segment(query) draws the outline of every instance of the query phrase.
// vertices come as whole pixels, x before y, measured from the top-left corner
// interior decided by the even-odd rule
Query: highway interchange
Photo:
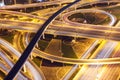
[[[119,26],[112,27],[116,21],[116,17],[113,15],[107,12],[100,10],[93,10],[93,12],[98,12],[104,14],[110,18],[110,20],[109,25],[100,25],[84,24],[80,23],[72,22],[68,20],[68,16],[69,16],[72,14],[79,12],[91,12],[91,9],[85,9],[81,10],[78,10],[67,12],[64,14],[62,14],[62,21],[55,20],[50,24],[48,28],[45,32],[45,34],[60,35],[70,36],[75,37],[82,37],[99,39],[103,39],[110,40],[119,41],[120,39],[118,38],[120,33],[119,32]],[[51,55],[39,50],[36,47],[33,51],[33,55],[35,56],[39,56],[46,59],[53,61],[64,63],[75,64],[84,64],[81,69],[76,75],[73,79],[76,80],[94,80],[96,77],[96,76],[91,77],[91,76],[87,74],[91,72],[94,70],[93,74],[98,75],[98,71],[99,67],[101,69],[104,63],[105,64],[119,64],[120,62],[120,61],[119,57],[117,57],[109,58],[109,57],[118,44],[118,42],[107,41],[103,41],[103,46],[101,43],[102,48],[100,51],[101,47],[93,54],[99,54],[96,58],[94,57],[95,55],[89,59],[85,59],[84,60],[85,56],[79,59],[73,59],[61,57],[56,57],[58,56]],[[5,28],[15,30],[22,32],[23,32],[24,36],[22,42],[23,40],[24,47],[26,47],[30,41],[29,42],[29,37],[31,37],[27,35],[30,33],[24,34],[24,32],[30,32],[35,33],[40,27],[47,19],[42,17],[38,17],[30,14],[19,12],[3,10],[2,9],[0,14],[3,14],[2,12],[6,12],[4,14],[13,15],[16,16],[24,16],[31,19],[31,18],[38,22],[31,21],[25,22],[18,20],[21,18],[17,17],[19,18],[16,20],[12,19],[14,20],[6,19],[7,18],[0,19],[1,27],[1,28]],[[33,74],[33,80],[45,80],[45,78],[43,74],[40,69],[37,71],[32,64],[28,62],[26,62],[26,65],[28,69],[31,73],[32,76]],[[19,51],[23,52],[22,51],[22,50],[17,51],[16,48],[13,47],[17,46],[19,50],[20,48],[20,44],[14,45],[13,46],[9,43],[2,39],[0,39],[0,43],[3,48],[3,46],[9,49],[12,54],[16,55],[17,59],[20,55]],[[12,64],[10,65],[11,62],[9,61],[5,58],[5,55],[1,55],[5,52],[1,51],[0,54],[3,59],[6,60],[7,64],[8,62],[11,68],[14,65]],[[95,48],[96,43],[97,45],[98,40],[96,40],[88,51],[92,50],[91,49],[91,48]],[[20,76],[16,78],[19,80],[19,78],[22,75],[23,80],[25,80],[26,78],[23,74],[20,74]],[[73,73],[75,69],[79,66],[77,65],[75,65],[70,73],[72,72]],[[86,73],[82,74],[82,72],[81,72],[83,68],[86,68]],[[50,4],[54,2],[49,2],[47,3],[42,3],[45,4]],[[87,68],[85,64],[93,64],[88,66]],[[67,74],[66,76],[67,78],[64,78],[64,80],[68,80],[68,79]],[[29,7],[30,5],[26,6],[26,4],[23,8]],[[115,56],[119,55],[118,51],[114,56]],[[85,55],[88,55],[89,53],[90,52],[86,52]],[[12,6],[15,10],[17,8],[13,6]],[[34,71],[36,70],[36,75],[35,72],[31,72],[34,70]],[[100,77],[97,77],[98,78],[101,80],[102,80],[102,78],[100,79]],[[1,64],[1,67],[5,66],[3,65]],[[6,69],[2,68],[3,71]],[[42,53],[40,54],[35,54],[37,53]],[[110,66],[114,66],[115,65],[110,65]],[[92,67],[96,67],[95,69]],[[65,3],[64,0],[63,3]],[[31,24],[32,26],[32,27],[30,26]],[[1,8],[4,9],[6,8]],[[82,26],[84,27],[79,27]],[[112,47],[107,47],[110,46]],[[91,59],[94,58],[96,59]],[[115,78],[111,79],[112,80]],[[61,0],[60,2],[62,2]],[[41,2],[40,4],[42,4]],[[101,72],[100,74],[102,74]],[[69,74],[68,76],[70,76]],[[119,21],[118,23],[119,24]],[[107,54],[104,54],[105,53]],[[102,58],[104,59],[101,59]],[[94,65],[96,66],[93,66]],[[87,76],[89,77],[86,77]]]

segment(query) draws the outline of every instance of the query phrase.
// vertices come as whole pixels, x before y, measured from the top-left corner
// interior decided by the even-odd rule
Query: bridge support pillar
[[[42,36],[43,38],[44,39],[45,39],[45,35],[44,32]]]
[[[32,0],[28,0],[28,3],[31,4],[32,2]]]
[[[62,12],[60,15],[60,21],[62,21]]]
[[[52,63],[55,61],[51,60],[51,64]]]
[[[39,46],[38,45],[38,41],[36,44],[37,49]]]
[[[75,36],[74,39],[73,38],[72,42],[75,43],[77,38]]]
[[[25,7],[24,10],[26,12],[27,12]]]
[[[46,5],[43,7],[46,8]]]
[[[79,65],[78,67],[80,70],[81,66],[81,65]]]
[[[42,58],[40,62],[40,68],[42,66],[43,58]]]
[[[33,57],[33,54],[31,53],[30,58],[32,61]]]
[[[108,3],[108,7],[110,5],[109,1]]]
[[[77,7],[76,3],[74,7],[75,9],[76,12]]]
[[[14,4],[16,4],[16,0],[14,0]]]
[[[27,66],[23,65],[23,70],[25,74],[26,71],[26,67]]]
[[[59,6],[61,7],[62,5],[60,2]]]
[[[58,36],[54,34],[54,38]]]

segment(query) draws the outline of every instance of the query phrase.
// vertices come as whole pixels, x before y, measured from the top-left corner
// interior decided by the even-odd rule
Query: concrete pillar
[[[26,8],[24,8],[25,13],[26,12]]]
[[[32,0],[28,0],[28,3],[31,4],[32,2]]]
[[[43,39],[45,39],[45,34],[43,32]]]
[[[14,4],[18,3],[16,1],[16,0],[14,0]]]
[[[38,41],[36,44],[37,49],[39,46],[38,45]]]
[[[33,57],[33,53],[30,54],[30,58],[32,61]]]
[[[51,64],[52,63],[55,61],[51,60]]]
[[[43,61],[43,57],[42,60],[40,62],[40,68],[41,66]]]
[[[55,35],[54,33],[54,38],[57,37],[56,33]]]
[[[81,65],[79,65],[78,67],[80,70],[81,66]]]
[[[75,38],[71,41],[74,43],[76,42],[77,37],[73,37]]]
[[[59,6],[62,7],[62,4],[60,2]]]
[[[108,3],[108,7],[110,5],[109,1]]]
[[[74,7],[75,9],[76,12],[77,7],[76,3]]]
[[[23,70],[25,74],[26,71],[26,67],[27,66],[23,65]]]

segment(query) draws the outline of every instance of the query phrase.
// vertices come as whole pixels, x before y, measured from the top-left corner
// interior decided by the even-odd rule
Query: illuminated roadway
[[[36,3],[28,4],[18,4],[12,5],[0,6],[0,9],[11,9],[9,10],[14,9],[20,9],[24,8],[24,9],[33,7],[37,7],[50,5],[54,5],[58,4],[59,5],[63,3],[69,3],[74,1],[72,0],[66,0],[60,1],[62,0],[58,0],[54,1],[51,1],[47,2],[49,1],[45,2]]]
[[[33,76],[32,76],[34,80],[41,80],[39,79],[44,80],[45,80],[45,77],[44,77],[42,72],[35,69],[34,66],[29,62],[27,60],[25,64],[30,71]],[[13,45],[11,45],[7,42],[2,39],[0,39],[0,44],[1,44],[7,48],[9,50],[13,52],[11,53],[13,53],[18,57],[20,57],[21,54],[15,49],[11,46]]]
[[[104,48],[105,51],[102,51],[103,52],[101,55],[101,56],[99,55],[99,57],[101,57],[105,55],[106,57],[109,56],[107,53],[109,53],[109,51],[112,51],[114,49],[112,45],[110,49]],[[29,39],[28,34],[26,34],[26,37],[24,36],[25,37],[25,40],[22,40],[22,41],[25,41],[24,44],[28,44],[28,40],[27,39]],[[110,44],[105,46],[107,47],[112,44],[109,42]],[[108,52],[107,53],[105,52],[106,50],[108,50]],[[106,53],[107,55],[103,54],[103,53]],[[115,44],[113,44],[115,47],[116,41]],[[38,52],[35,53],[39,53],[39,49]],[[88,53],[91,52],[89,51]],[[74,71],[72,70],[71,72]],[[65,78],[64,80],[66,80]],[[27,42],[25,43],[25,42]],[[95,70],[97,69],[97,68]],[[95,43],[96,44],[96,43]],[[91,48],[91,47],[90,48]],[[112,48],[112,49],[111,49]],[[34,51],[34,50],[33,51]],[[34,55],[34,54],[33,54]],[[87,54],[86,55],[87,55]],[[85,57],[85,56],[84,56]],[[92,73],[92,72],[91,72]],[[76,80],[76,79],[75,79]]]
[[[75,27],[70,27],[71,29],[69,29],[69,27],[66,27],[66,29],[65,29],[65,25],[64,28],[62,28],[61,26],[60,27],[58,26],[59,28],[58,29],[61,29],[59,31],[61,30],[62,31],[62,33],[66,32],[65,33],[67,33],[67,29],[69,32],[72,31],[73,33],[78,31],[75,31],[76,30],[78,29],[81,28],[80,26],[79,28],[75,29]],[[112,20],[110,24],[113,24],[113,22],[115,22],[115,18],[114,17],[111,17],[111,19]],[[55,59],[57,58],[54,59],[51,59],[49,58],[50,60],[53,60],[56,61]],[[85,32],[88,32],[89,29],[86,31]],[[83,30],[82,31],[80,30],[80,34]],[[93,31],[89,31],[92,32],[96,30],[93,30]],[[56,28],[55,26],[53,26],[53,29],[54,27]],[[56,34],[58,30],[56,30]],[[75,38],[77,34],[75,34]],[[98,28],[101,27],[99,26]],[[94,25],[96,27],[96,25]],[[65,29],[65,31],[63,29]],[[65,34],[63,34],[64,36]],[[48,28],[49,31],[49,28]],[[74,29],[74,32],[73,32]],[[67,34],[70,35],[70,34]],[[90,27],[90,28],[92,28]],[[101,31],[103,31],[101,30]],[[23,24],[23,23],[22,23]],[[82,24],[81,24],[82,25]],[[78,25],[77,25],[78,26]],[[84,28],[83,28],[84,29]],[[101,28],[102,29],[102,28]],[[110,29],[111,29],[111,28]],[[63,31],[64,31],[64,32]],[[72,33],[71,33],[72,34]],[[88,33],[89,34],[89,33]],[[73,36],[74,36],[74,35]],[[78,36],[77,36],[78,37]],[[41,54],[40,54],[41,55]],[[68,61],[69,62],[69,61]]]
[[[116,20],[116,17],[113,15],[105,11],[102,10],[97,10],[97,9],[80,9],[81,10],[71,11],[64,14],[64,16],[63,16],[63,21],[65,21],[67,23],[71,24],[71,25],[76,25],[77,26],[81,25],[83,23],[73,22],[69,20],[68,17],[71,16],[72,14],[76,14],[76,13],[83,13],[84,14],[84,13],[100,13],[103,14],[109,17],[111,21],[111,23],[109,25],[112,26],[115,23]],[[86,25],[88,25],[87,23]],[[90,27],[90,26],[87,26]],[[84,24],[85,25],[85,24]],[[90,25],[90,24],[89,25]],[[92,26],[92,25],[91,25]],[[102,25],[103,26],[103,25]]]
[[[113,46],[111,46],[112,47],[112,49],[110,48],[108,49],[108,47],[107,47],[107,49],[105,48],[104,51],[102,51],[103,53],[101,53],[103,55],[103,53],[105,53],[106,50],[108,51],[107,53],[109,53],[110,54],[111,52],[109,52],[109,51],[112,51],[114,49]],[[111,45],[111,42],[109,42],[109,44],[105,46],[108,46]],[[103,57],[108,57],[109,55],[108,54]],[[71,72],[74,72],[74,69],[73,70],[71,70]],[[113,22],[110,25],[113,25],[113,23],[116,21]],[[99,57],[98,58],[102,56],[99,55]],[[26,37],[26,39],[29,39]],[[26,43],[28,43],[27,41]],[[116,46],[113,44],[114,46]],[[74,68],[76,68],[76,66]],[[65,79],[66,80],[66,78]],[[114,18],[113,18],[114,19]],[[26,40],[25,40],[26,41]],[[93,70],[92,70],[93,71]],[[67,78],[68,79],[68,78]],[[75,79],[76,80],[76,79]]]
[[[115,63],[119,63],[119,61],[118,57],[117,59],[116,57],[115,60],[118,60],[118,61],[118,62]],[[99,63],[99,61],[103,62],[101,61],[103,60],[98,60],[97,63]],[[94,31],[96,30],[91,30],[90,32]],[[106,61],[108,60],[106,59],[102,59]],[[110,60],[112,60],[113,62],[114,59],[114,58]],[[106,63],[102,63],[102,64],[106,64],[107,62]],[[90,37],[92,36],[88,36],[86,37]],[[65,33],[67,32],[62,32]],[[64,31],[63,29],[62,31]],[[83,34],[85,34],[84,32]],[[119,34],[118,32],[117,34]],[[108,29],[109,29],[109,28],[108,27]],[[111,29],[111,28],[110,27],[110,29]],[[66,31],[66,30],[65,29],[65,31]],[[69,31],[68,30],[68,32],[69,32]],[[98,31],[96,31],[96,32],[97,32]],[[101,32],[101,31],[100,30],[100,32]],[[87,34],[88,34],[88,33],[87,32]],[[114,34],[113,33],[113,35],[114,35]],[[117,35],[117,37],[118,37],[118,36]],[[101,38],[101,37],[100,36],[100,38]],[[113,36],[113,38],[114,38],[114,37]],[[117,40],[118,40],[118,39],[117,38]],[[94,61],[93,62],[94,64]],[[95,62],[96,62],[96,61],[95,60]],[[88,64],[89,64],[89,63],[88,62]],[[92,63],[91,62],[91,64],[92,64]],[[101,63],[100,62],[100,64],[101,64]]]
[[[99,75],[98,79],[103,80],[108,80],[106,79],[111,80],[115,80],[119,79],[119,75],[120,69],[119,68],[120,64],[114,64],[116,65],[112,64],[110,65],[105,65],[103,69],[101,70],[102,71],[97,74]],[[113,57],[120,57],[120,53],[119,55],[120,51],[120,45],[119,47],[120,43],[118,43],[117,51],[116,49],[114,53],[112,56]]]
[[[64,76],[62,79],[67,80],[70,79],[70,78],[73,75],[73,73],[75,73],[76,69],[80,66],[77,64],[73,66],[73,68],[68,72],[67,75]],[[87,50],[87,52],[85,52],[81,59],[83,59],[86,58],[87,55],[89,55],[89,53],[91,53],[91,51],[94,49],[97,44],[98,44],[98,40],[95,41],[92,46]],[[73,13],[78,13],[78,12],[88,12],[88,11],[91,12],[91,10],[87,9],[85,11],[83,8],[82,10],[65,14],[66,16],[63,17],[65,21],[67,20],[70,23],[70,22],[67,17],[70,16],[71,14],[73,14]],[[111,16],[112,19],[112,21],[108,24],[112,26],[115,23],[116,20],[115,19],[113,16],[103,11],[103,13],[107,14],[108,15]],[[103,50],[101,54],[98,53],[99,56],[102,54],[102,55],[106,55],[104,53],[107,53],[105,52],[106,50],[110,50],[110,49],[107,49],[105,50],[103,47],[102,49],[104,49],[104,51]],[[81,71],[79,71],[75,77],[80,77]],[[112,44],[112,42],[108,44],[105,45],[111,45]],[[94,12],[98,10],[92,11],[92,12]],[[78,80],[78,78],[77,79],[75,78],[75,80]],[[112,47],[114,47],[112,46]],[[109,48],[107,47],[107,48]],[[93,73],[91,72],[91,73]],[[74,23],[73,24],[74,24]],[[78,25],[79,25],[79,24]],[[99,57],[98,58],[99,58]],[[92,70],[93,71],[93,70]]]
[[[14,64],[1,52],[0,51],[0,56],[8,63],[6,64],[10,64],[8,65],[12,68]],[[24,80],[29,80],[20,73],[18,73],[17,79],[19,80],[23,79]],[[10,70],[6,69],[7,72],[10,72],[8,71]],[[4,69],[4,68],[3,67],[3,69]]]
[[[20,57],[16,63],[5,78],[4,80],[5,80],[12,79],[10,80],[14,79],[14,78],[19,71],[22,67],[25,62],[29,56],[31,52],[39,38],[41,38],[42,35],[47,28],[48,26],[51,22],[51,20],[52,22],[54,18],[55,18],[62,12],[66,9],[78,2],[81,0],[77,0],[75,1],[60,9],[50,17],[49,17],[48,21],[47,19],[46,21],[42,26],[37,32],[35,36],[33,37],[31,41],[27,47],[24,51],[22,55]]]
[[[88,65],[87,67],[85,66],[86,67],[83,66],[85,70],[85,72],[83,75],[83,68],[80,68],[82,69],[78,72],[73,80],[95,80],[96,78],[97,73],[98,69],[99,69],[104,65],[98,65],[92,66],[94,65]],[[96,53],[92,54],[96,56],[93,56],[94,57],[97,59],[106,58],[110,57],[110,56],[117,44],[117,42],[113,42],[110,41],[106,42],[102,48],[102,50],[100,46],[100,48],[96,48],[98,49],[97,54],[97,55],[94,54]]]
[[[73,23],[69,22],[70,25],[66,25],[65,23],[65,26],[50,25],[48,29],[47,29],[45,33],[48,34],[64,35],[69,36],[77,37],[82,36],[86,37],[101,38],[112,40],[117,40],[118,42],[119,38],[116,37],[119,37],[115,35],[118,33],[119,35],[119,31],[120,29],[118,28],[111,28],[106,26],[94,25],[90,25],[90,23],[88,27],[88,24],[83,24],[75,23],[75,22]],[[8,24],[10,25],[6,25],[8,26],[4,28],[9,28],[17,30],[23,30],[28,32],[29,31],[35,32],[40,27],[37,27],[42,25],[42,24],[26,22],[25,24],[25,22],[17,21],[4,20],[0,20],[1,24],[2,22],[2,27],[4,27],[4,25]],[[113,24],[114,23],[116,19],[111,15],[107,13],[110,17],[111,19],[111,24]],[[30,25],[35,26],[33,27],[27,27]],[[85,26],[83,27],[77,27],[79,26]],[[75,27],[72,27],[73,25]],[[109,35],[113,34],[112,35],[112,36]],[[18,27],[13,27],[16,26]],[[106,13],[105,11],[104,13]],[[31,16],[30,14],[29,16]],[[32,17],[34,17],[33,15]],[[71,24],[72,26],[70,26]],[[63,27],[65,28],[62,28]]]
[[[97,1],[91,1],[90,4],[83,1],[84,3],[83,4],[78,4],[77,7],[84,7],[84,6],[89,6],[90,5],[90,6],[93,6],[94,9],[95,7],[100,8],[99,6],[97,7],[97,5],[96,6],[94,4],[101,3],[102,4],[102,3],[108,3],[109,6],[101,6],[102,8],[115,7],[115,6],[119,6],[120,4],[119,3],[120,1],[119,0],[103,0],[101,1],[101,0],[97,0]],[[115,5],[112,5],[111,6],[109,4],[113,2],[113,3],[118,3],[118,4]],[[94,6],[93,5],[94,5]]]
[[[73,13],[78,13],[78,12],[88,12],[88,11],[91,12],[91,10],[87,9],[84,10],[84,9],[82,9],[80,11],[79,10],[75,12],[74,11],[70,13],[67,13],[64,15],[64,17],[63,17],[65,21],[66,21],[71,24],[72,23],[72,25],[74,25],[74,22],[73,23],[72,22],[68,20],[68,16],[72,15]],[[70,79],[70,77],[73,75],[73,73],[75,73],[76,69],[80,66],[77,64],[73,66],[73,68],[67,73],[67,75],[63,77],[64,80],[68,79],[67,80]],[[101,53],[97,52],[98,55],[99,56],[97,59],[98,59],[99,57],[102,57],[102,56],[106,57],[106,55],[104,53],[106,53],[106,52],[108,53],[107,55],[110,54],[112,52],[109,47],[105,47],[105,49],[104,48],[102,48],[103,49],[103,51],[101,51]],[[89,55],[89,53],[91,53],[91,52],[95,47],[97,45],[98,42],[98,40],[97,40],[93,43],[93,45],[87,50],[87,52],[84,53],[84,55],[82,56],[82,59],[86,58],[87,55]],[[115,24],[116,20],[115,17],[110,14],[103,11],[101,11],[103,14],[106,14],[109,15],[111,17],[111,22],[109,24],[111,26]],[[81,75],[81,71],[78,72],[75,77],[75,80],[78,80],[80,78],[80,75]],[[107,46],[113,44],[113,42],[110,42],[105,45]],[[96,12],[97,10],[93,11],[92,12]],[[112,50],[114,46],[112,46]],[[89,73],[89,71],[85,73]],[[92,71],[94,70],[91,69]],[[78,25],[80,25],[79,23]],[[109,52],[109,51],[111,51],[111,52]],[[108,58],[109,56],[107,56]],[[85,67],[83,66],[83,67]],[[91,73],[93,73],[91,72]],[[99,10],[98,10],[99,11]],[[115,44],[115,43],[114,43]],[[107,52],[108,51],[108,52]],[[109,53],[108,52],[109,52]],[[101,56],[100,56],[101,55]],[[105,56],[104,55],[105,55]],[[97,66],[98,67],[98,66]],[[96,68],[95,69],[96,69]],[[95,71],[94,71],[95,72]],[[76,77],[77,77],[77,78]],[[78,77],[79,77],[79,78]]]
[[[62,29],[63,26],[57,26],[57,28],[53,25],[49,27],[46,31],[46,33],[50,34],[51,33],[52,34],[65,35],[69,36],[67,35],[75,37],[83,36],[86,37],[90,37],[99,38],[97,37],[101,38],[105,38],[103,39],[107,38],[105,39],[109,38],[108,39],[110,38],[105,36],[111,34],[110,32],[108,33],[103,32],[108,30],[112,31],[110,30],[112,29],[113,32],[114,30],[113,29],[115,29],[115,32],[117,29],[119,32],[118,28],[109,28],[109,27],[97,25],[89,25],[88,27],[88,24],[78,24],[81,26],[85,26],[85,28],[83,27],[75,27],[69,26],[71,27],[64,26],[64,29],[63,27]],[[113,16],[112,18],[110,14],[110,16],[112,21],[111,22],[113,23],[115,19]],[[8,11],[4,11],[9,14],[9,13],[13,14],[12,13],[10,13],[14,11],[10,11],[6,12]],[[35,27],[36,30],[34,30],[34,27],[30,30],[35,31],[39,28],[37,28]],[[23,24],[28,24],[23,22],[18,22],[18,23]],[[22,26],[20,27],[15,27],[15,29],[18,28],[18,29],[22,28]],[[32,17],[30,16],[34,17],[34,16],[27,14],[27,16]],[[19,13],[20,15],[21,13],[17,12],[13,12],[17,14]],[[26,28],[26,31],[28,29],[29,31],[30,28]],[[37,27],[41,25],[39,24],[37,24]],[[25,13],[23,13],[22,12],[22,16],[24,14],[25,16]],[[57,61],[59,60],[55,60],[56,58],[52,60]],[[96,28],[98,30],[99,28],[99,31],[96,31]],[[100,34],[96,35],[96,32]],[[44,57],[42,56],[44,55],[40,54],[42,57]],[[46,57],[45,55],[44,58],[46,58]],[[1,21],[4,22],[4,21],[5,20]],[[8,20],[5,21],[8,22]],[[13,20],[12,24],[14,22]],[[24,26],[23,29],[25,29]],[[10,22],[9,25],[11,22],[10,20]],[[32,24],[34,25],[33,22]],[[41,19],[40,17],[39,19]],[[17,24],[16,26],[18,26]],[[74,26],[76,26],[75,24]],[[52,31],[51,29],[52,27]],[[44,53],[43,51],[42,53]],[[49,59],[48,57],[47,59]],[[60,60],[59,62],[61,62]],[[29,25],[29,22],[28,23]],[[12,27],[13,29],[13,26]],[[91,35],[92,34],[94,35]],[[99,35],[101,36],[98,36]],[[69,64],[69,61],[68,62]]]
[[[97,66],[99,65],[95,66],[89,66],[89,67],[85,69],[83,65],[83,69],[82,67],[80,71],[79,69],[79,72],[75,75],[74,80],[94,80],[96,77],[97,73],[96,73],[98,68],[99,68],[103,65]],[[101,58],[105,57],[104,58],[110,57],[108,56],[110,55],[117,44],[113,42],[110,42],[110,41],[104,44],[106,45],[103,47],[102,46],[102,51],[101,48],[100,49],[101,51],[98,52],[97,53],[98,57],[97,55],[96,59]],[[83,10],[74,12],[69,13],[71,12],[65,14],[64,20],[69,23],[73,25],[74,25],[74,22],[69,21],[67,17],[74,13],[83,12],[86,12],[87,11],[88,12],[87,8],[86,11],[84,10],[82,11]],[[78,67],[78,65],[75,65],[64,78],[64,80],[66,80],[67,78],[67,80],[71,77]],[[114,17],[109,14],[107,14],[105,11],[105,15],[106,14],[110,16],[111,16],[111,17],[113,21],[110,21],[112,22],[108,25],[113,25],[114,24],[116,20],[114,20]],[[84,75],[83,73],[83,70],[82,69],[86,70],[85,71]],[[89,10],[90,13],[92,11]],[[79,26],[79,23],[78,24]],[[114,46],[111,46],[112,45]],[[110,46],[112,47],[109,47]]]
[[[36,55],[49,60],[63,63],[76,64],[90,64],[94,65],[98,64],[114,64],[114,62],[115,61],[111,62],[111,61],[115,59],[116,60],[118,60],[118,62],[115,63],[115,64],[119,63],[119,60],[118,58],[109,58],[107,59],[108,58],[104,59],[71,59],[62,57],[58,57],[57,55],[57,57],[44,52],[39,50],[35,50],[36,54],[37,53],[39,52],[40,54],[37,55],[37,54]],[[26,45],[28,45],[29,41],[26,41],[30,38],[26,37],[25,36],[25,40],[22,40],[26,42]],[[96,41],[95,45],[97,43]],[[34,51],[34,50],[33,49],[33,51]],[[109,60],[110,59],[110,62]],[[99,61],[100,61],[100,62],[99,63]],[[105,60],[105,63],[104,62]]]
[[[75,72],[79,66],[79,64],[75,64],[77,65],[73,65],[73,66],[70,70],[66,75],[62,77],[62,80],[66,80],[70,79],[70,77],[74,74],[72,73],[76,73]],[[80,59],[83,59],[87,58],[87,57],[90,53],[96,46],[98,44],[99,40],[96,40],[88,49]]]
[[[81,69],[82,70],[79,70],[75,77],[74,76],[73,80],[92,80],[99,79],[100,76],[97,75],[99,75],[98,70],[100,69],[105,65],[94,65],[96,66],[88,65],[87,68],[84,64]],[[96,52],[97,54],[97,55],[94,53],[95,54],[91,56],[91,58],[95,58],[96,56],[96,59],[102,58],[106,58],[110,57],[111,54],[117,45],[119,43],[116,42],[108,41],[104,43],[104,47],[103,45],[101,50],[101,46],[98,47],[96,51],[98,52]],[[114,23],[108,25],[112,25],[110,26],[114,25],[115,21]],[[85,70],[85,72],[83,75],[83,71]],[[117,25],[116,27],[118,27]]]

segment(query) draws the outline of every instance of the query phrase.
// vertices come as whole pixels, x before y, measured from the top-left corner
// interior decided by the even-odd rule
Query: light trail
[[[36,71],[36,67],[35,69],[34,67],[31,63],[27,61],[25,64],[30,71],[33,76],[32,76],[34,80],[45,80],[45,77],[44,77],[42,72],[37,70]],[[0,38],[0,44],[4,46],[8,49],[18,57],[20,57],[21,53],[17,51],[17,50],[12,47],[12,45]]]
[[[63,75],[62,80],[66,80],[70,79],[70,78],[79,66],[79,64],[75,64],[77,65],[73,65],[73,66],[69,72],[64,76]],[[81,58],[82,59],[86,58],[89,54],[96,46],[98,44],[99,40],[96,40],[90,47],[84,54]]]
[[[59,57],[57,56],[51,55],[42,51],[36,49],[34,50],[32,51],[36,53],[41,53],[39,54],[33,54],[33,55],[41,57],[52,61],[64,63],[73,64],[81,64],[79,65],[86,64],[96,65],[99,64],[119,64],[120,62],[118,57],[116,58],[107,58],[103,59],[105,58],[101,59],[72,59],[63,57]],[[26,40],[24,40],[26,45],[28,45],[29,41],[28,42],[29,38],[28,34],[25,35],[28,37],[24,38]],[[95,42],[95,44],[96,44],[96,43]],[[117,61],[117,62],[116,63],[116,61]]]
[[[112,28],[114,27],[109,28],[107,25],[107,27],[99,25],[90,25],[90,23],[88,27],[88,24],[80,24],[79,22],[79,25],[77,24],[76,26],[81,26],[85,26],[85,28],[81,27],[75,27],[69,26],[71,27],[64,26],[64,28],[61,27],[63,26],[57,26],[56,28],[54,24],[49,27],[48,30],[47,29],[45,33],[48,34],[54,34],[54,31],[56,35],[63,35],[75,37],[77,34],[77,37],[82,36],[89,38],[102,38],[110,40],[114,40],[119,41],[119,38],[116,38],[119,36],[115,36],[120,34],[119,29],[120,31],[120,28]],[[41,25],[39,24],[29,23],[27,22],[28,23],[21,22],[17,21],[19,22],[14,21],[16,22],[13,21],[13,22],[7,20],[1,20],[3,24],[4,21],[8,23],[9,24],[13,23],[14,22],[15,23],[22,24],[21,26],[16,28],[16,27],[13,27],[14,23],[12,26],[11,24],[12,27],[10,27],[8,24],[6,28],[10,28],[12,29],[12,28],[18,30],[22,29],[20,30],[31,31],[37,31],[38,28],[35,28]],[[104,13],[110,16],[111,20],[111,25],[115,22],[116,18],[115,20],[115,17],[114,17],[108,13],[103,11],[103,13]],[[29,27],[22,27],[23,24],[31,24],[31,25],[33,24],[34,27],[33,28]],[[27,15],[30,17],[34,17],[35,16]],[[11,11],[7,12],[11,14],[12,13]],[[100,33],[98,34],[96,36],[96,33]],[[5,24],[1,26],[7,25]],[[53,30],[52,32],[49,30]],[[15,25],[17,26],[19,25]],[[76,31],[73,31],[74,30]],[[113,36],[110,36],[111,35]]]
[[[97,63],[101,64],[111,64],[113,61],[112,65],[113,64],[119,64],[120,62],[119,63],[120,60],[116,58],[109,59],[111,60],[111,62],[109,62],[109,60],[107,59],[103,59],[104,61],[98,59],[97,62]],[[90,61],[90,64],[96,64],[96,60],[94,63],[94,59],[92,62],[92,60],[89,60],[87,63],[87,61],[83,59],[85,62],[85,64],[89,64],[89,61]],[[82,60],[80,63],[76,63],[79,64],[83,64]],[[24,29],[24,28],[23,27],[23,29]],[[93,37],[93,36],[92,35],[92,37]],[[44,57],[45,57],[45,56],[44,55]],[[49,55],[49,57],[50,57],[50,56]],[[74,61],[74,60],[73,59],[73,61]],[[63,60],[63,62],[64,62],[64,61]],[[116,61],[118,62],[115,62]],[[68,61],[68,63],[69,63],[69,62]],[[99,63],[99,62],[100,62],[101,63]]]
[[[39,38],[41,38],[42,35],[47,28],[50,23],[61,13],[66,9],[78,2],[81,0],[75,0],[75,1],[70,4],[69,4],[66,6],[62,8],[55,13],[50,17],[49,18],[42,26],[37,32],[36,34],[31,41],[27,47],[24,51],[20,58],[19,59],[8,74],[5,78],[4,80],[13,79],[22,67],[25,62],[29,56],[31,52]]]
[[[0,51],[0,56],[6,61],[8,65],[12,68],[14,64],[1,52]],[[20,80],[20,79],[29,80],[27,78],[20,73],[18,73],[17,79]],[[8,68],[6,71],[9,72]]]
[[[79,34],[77,34],[75,33],[75,35],[72,36],[75,37],[76,35],[79,35]],[[70,35],[70,33],[68,33],[66,32],[67,34]],[[69,27],[66,28],[67,31]],[[71,29],[70,30],[72,30],[73,28],[70,27]],[[110,29],[107,26],[108,30]],[[78,30],[76,29],[77,31],[74,32],[78,32]],[[59,30],[62,30],[63,31],[62,29],[64,29],[63,28]],[[58,61],[53,59],[54,61]],[[97,35],[94,37],[99,36]],[[97,26],[97,25],[94,25],[94,26]],[[101,29],[103,30],[103,27]],[[61,26],[58,28],[59,29]],[[71,33],[72,35],[73,33]],[[61,60],[60,62],[62,62]],[[62,34],[65,35],[65,34]],[[102,36],[105,37],[105,36]],[[11,11],[10,12],[11,13]],[[99,28],[100,26],[98,28]],[[42,56],[43,57],[43,55]],[[18,13],[18,12],[17,13]],[[30,16],[30,15],[29,15]],[[33,17],[34,17],[34,16]],[[65,27],[64,27],[65,28]],[[75,28],[75,27],[74,27]],[[78,28],[79,29],[79,28]],[[111,29],[111,28],[110,28]],[[75,29],[74,29],[75,30]],[[113,30],[112,30],[113,31]],[[93,32],[93,31],[92,32]],[[81,36],[81,35],[80,35]],[[85,35],[84,35],[85,36]],[[78,36],[77,36],[78,37]],[[88,36],[89,37],[89,36]],[[91,37],[91,36],[90,36]],[[92,37],[93,37],[93,36]],[[43,53],[43,52],[42,52]],[[49,58],[50,58],[50,57]],[[56,58],[55,58],[56,59]],[[63,61],[64,62],[64,61]],[[68,62],[69,63],[69,62]],[[73,63],[73,62],[72,63]]]

